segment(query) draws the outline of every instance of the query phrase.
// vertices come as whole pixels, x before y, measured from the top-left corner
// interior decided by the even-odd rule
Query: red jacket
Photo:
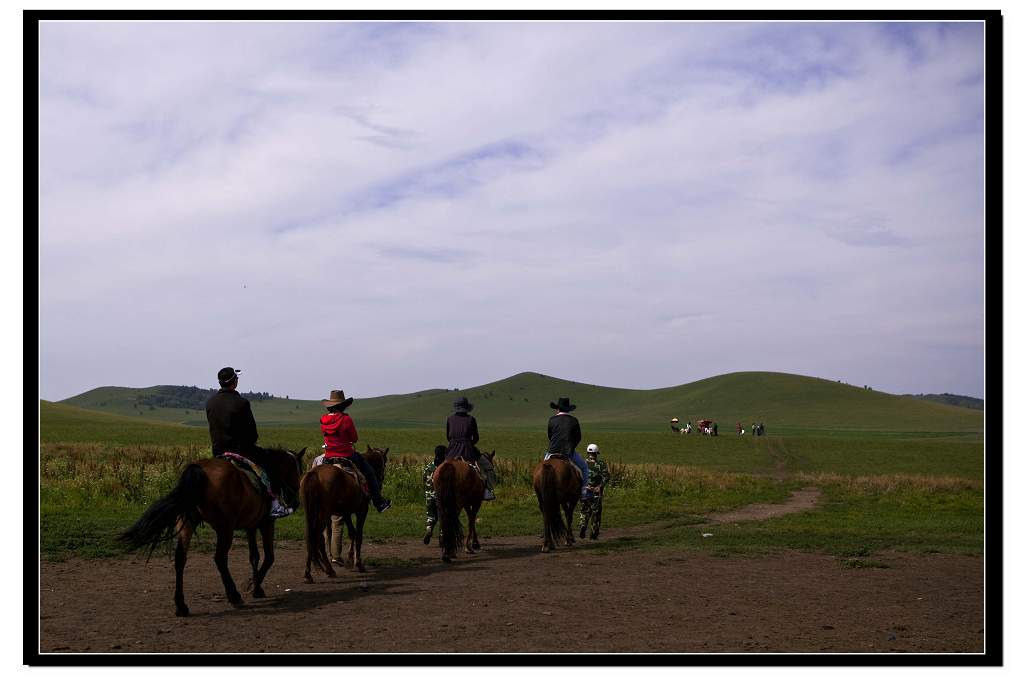
[[[340,412],[333,412],[321,416],[320,423],[326,446],[325,453],[328,458],[343,457],[351,457],[354,451],[353,444],[358,441],[357,431],[351,418],[348,414]]]

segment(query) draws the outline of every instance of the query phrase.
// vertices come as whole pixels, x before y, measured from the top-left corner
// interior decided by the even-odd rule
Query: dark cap
[[[225,385],[230,383],[237,378],[237,374],[241,373],[241,369],[235,369],[231,367],[223,367],[218,373],[218,380],[220,384]]]

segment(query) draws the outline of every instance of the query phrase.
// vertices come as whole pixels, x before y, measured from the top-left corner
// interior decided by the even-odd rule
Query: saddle
[[[356,482],[365,494],[369,496],[369,486],[365,477],[352,461],[346,458],[329,458],[324,455],[320,455],[313,460],[313,466],[327,465],[336,467],[356,480]]]
[[[258,493],[264,493],[273,498],[275,496],[271,487],[269,477],[265,470],[244,456],[230,452],[225,452],[215,457],[224,460],[231,464],[242,472],[253,486]]]
[[[476,474],[479,479],[486,485],[486,478],[479,466],[478,462],[472,461],[466,459],[461,456],[456,456],[449,459],[452,461],[462,461],[470,465],[473,470]]]
[[[582,482],[583,476],[581,469],[571,460],[569,456],[559,453],[547,453],[544,458],[544,462],[553,459],[561,460],[566,462],[573,468]]]

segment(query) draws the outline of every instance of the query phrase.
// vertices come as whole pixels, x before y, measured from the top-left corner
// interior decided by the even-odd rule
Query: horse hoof
[[[365,573],[366,569],[364,565],[363,564],[359,564],[358,566],[357,564],[356,571],[359,573]]]
[[[176,617],[190,617],[190,612],[187,606],[180,606],[176,608]]]
[[[256,587],[252,592],[252,597],[254,598],[261,599],[266,597],[266,593],[262,587]]]
[[[473,549],[479,550],[481,547],[480,543],[478,541],[474,541],[473,545]]]
[[[541,549],[541,552],[544,553],[548,553],[552,550],[549,547],[545,546],[544,545]]]
[[[333,578],[337,577],[337,574],[332,567],[328,567],[328,571],[326,575],[331,578]]]
[[[244,602],[240,594],[236,593],[233,595],[229,595],[228,599],[231,604],[235,606],[240,606],[244,604]]]
[[[451,557],[445,556],[442,557],[442,562],[449,564],[453,562],[452,561]]]
[[[307,584],[313,584],[314,582],[313,577],[312,579],[311,575],[308,575],[304,577],[304,583]]]
[[[424,545],[429,545],[432,537],[432,533],[428,532],[428,533],[424,535],[422,541]]]

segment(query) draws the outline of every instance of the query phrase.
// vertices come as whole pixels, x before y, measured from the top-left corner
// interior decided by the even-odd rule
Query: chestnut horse
[[[434,470],[432,478],[437,508],[438,518],[441,528],[439,539],[443,562],[450,563],[460,546],[464,543],[466,554],[473,554],[480,546],[476,528],[476,517],[483,500],[485,485],[481,475],[471,464],[460,457],[451,459],[447,459]],[[468,522],[468,534],[464,534],[461,523],[460,514],[462,510],[466,511]],[[483,455],[493,462],[495,451]],[[429,544],[430,530],[424,538],[424,544]]]
[[[558,541],[564,541],[567,546],[573,545],[575,541],[572,531],[573,513],[581,494],[581,475],[571,462],[563,455],[554,454],[547,460],[541,461],[533,470],[533,484],[544,523],[544,541],[541,551],[546,553],[555,547]],[[564,511],[565,520],[561,519]]]
[[[148,547],[150,555],[161,543],[178,538],[174,554],[175,568],[175,595],[176,615],[182,617],[190,615],[183,594],[183,574],[191,538],[196,528],[204,522],[209,524],[216,534],[216,548],[214,559],[230,603],[237,606],[243,602],[228,569],[227,561],[234,530],[245,529],[247,534],[252,572],[251,585],[253,598],[265,597],[262,582],[274,560],[274,519],[269,516],[270,500],[264,491],[256,489],[242,470],[224,459],[214,458],[197,461],[186,466],[175,488],[166,496],[154,502],[132,526],[117,537],[132,549]],[[267,458],[268,474],[293,494],[297,493],[305,448],[297,453],[277,448],[263,448]],[[261,534],[265,557],[261,566],[256,541],[256,530]]]
[[[300,495],[306,518],[305,537],[307,557],[304,578],[306,583],[314,583],[310,568],[314,563],[330,577],[336,576],[327,551],[328,547],[340,549],[342,544],[340,521],[344,521],[350,537],[349,564],[357,572],[366,572],[361,555],[363,529],[369,506],[369,498],[353,475],[333,464],[325,464],[313,468],[303,476],[300,485]],[[379,484],[383,486],[389,448],[376,449],[368,446],[364,457],[376,474]],[[332,539],[333,535],[339,536],[336,541]],[[351,519],[355,514],[355,525]],[[358,469],[353,463],[351,468]]]

